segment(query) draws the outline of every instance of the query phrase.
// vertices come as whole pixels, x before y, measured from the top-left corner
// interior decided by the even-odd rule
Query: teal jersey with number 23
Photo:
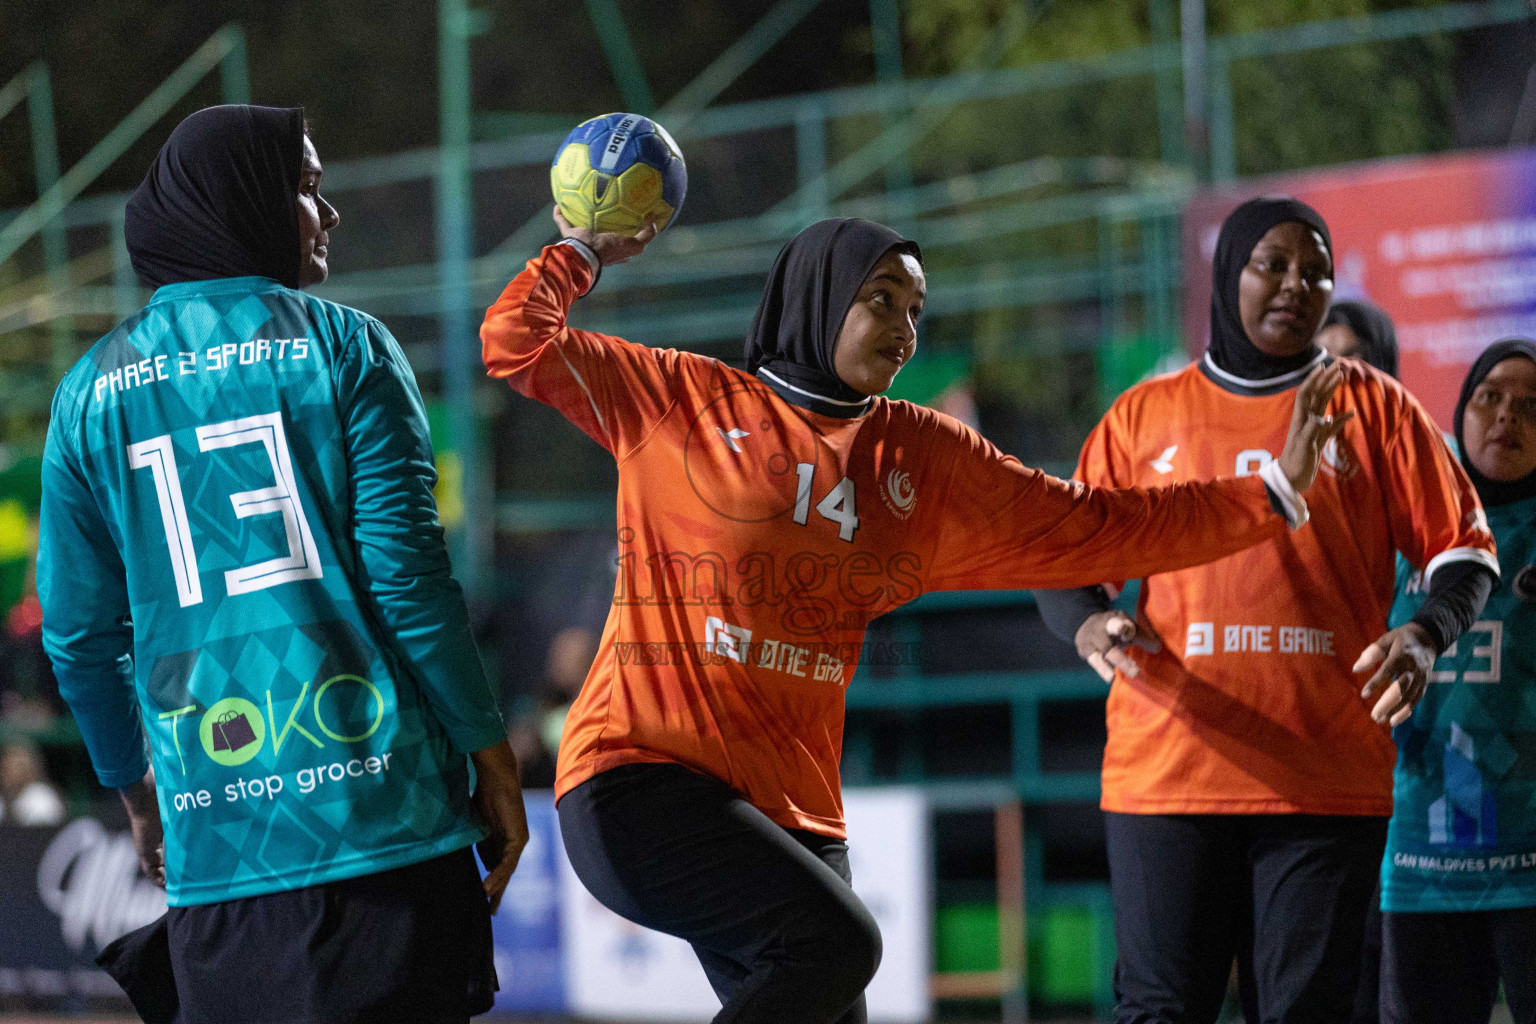
[[[1381,877],[1382,910],[1407,913],[1497,910],[1536,906],[1536,646],[1536,603],[1523,596],[1536,556],[1536,498],[1488,508],[1487,519],[1498,546],[1501,578],[1477,621],[1435,664],[1425,696],[1408,721],[1393,730],[1397,746],[1393,814]],[[1398,572],[1397,597],[1389,621],[1393,627],[1409,620],[1426,600],[1418,575],[1402,562]]]
[[[384,325],[364,314],[255,277],[173,284],[159,289],[145,309],[102,338],[65,378],[55,395],[44,460],[38,579],[47,647],[102,784],[119,788],[142,779],[152,757],[165,829],[167,890],[172,906],[221,901],[387,870],[466,846],[484,834],[471,818],[467,754],[503,739],[503,727],[469,631],[463,597],[450,572],[432,492],[435,476],[424,411],[409,364]]]

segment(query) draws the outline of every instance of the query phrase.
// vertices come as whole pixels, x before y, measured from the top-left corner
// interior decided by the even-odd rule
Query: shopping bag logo
[[[260,710],[252,701],[238,697],[231,697],[218,701],[204,713],[199,724],[199,737],[204,751],[215,763],[226,766],[237,766],[254,758],[261,750],[267,727]]]
[[[231,710],[220,716],[213,725],[214,742],[213,749],[235,752],[258,740],[254,730],[246,716],[240,712]]]

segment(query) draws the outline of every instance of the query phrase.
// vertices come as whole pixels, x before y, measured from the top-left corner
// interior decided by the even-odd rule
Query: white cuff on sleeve
[[[1480,564],[1492,571],[1496,579],[1501,576],[1500,566],[1497,557],[1484,549],[1468,547],[1458,547],[1448,549],[1433,557],[1425,567],[1422,580],[1424,588],[1428,589],[1432,577],[1437,570],[1448,563],[1456,561],[1472,561]]]
[[[1278,460],[1273,460],[1263,465],[1258,474],[1264,482],[1270,494],[1283,510],[1291,529],[1298,529],[1309,521],[1309,509],[1304,499],[1295,489],[1283,471]]]
[[[588,293],[595,287],[600,277],[602,268],[601,260],[596,252],[590,245],[574,237],[568,237],[555,244],[572,247],[582,255],[593,275],[593,279],[587,290]]]

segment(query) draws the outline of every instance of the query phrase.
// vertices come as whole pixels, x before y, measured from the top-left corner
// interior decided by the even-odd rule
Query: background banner
[[[551,791],[529,791],[524,794],[530,838],[492,922],[499,987],[495,1004],[496,1011],[559,1014],[567,1009],[562,951],[561,902],[559,898],[560,864],[564,858]]]
[[[112,940],[161,916],[166,911],[165,892],[141,876],[129,832],[112,830],[95,818],[83,816],[59,828],[0,827],[0,906],[4,907],[5,926],[0,929],[0,997],[17,997],[30,1001],[62,1001],[109,998],[127,1002],[116,982],[93,964],[95,955]]]
[[[496,1011],[556,1015],[569,1012],[623,1020],[709,1020],[720,1006],[689,947],[685,942],[631,925],[599,905],[575,877],[562,845],[551,793],[525,793],[531,838],[492,924],[499,979]],[[0,937],[0,996],[65,1003],[85,998],[124,1000],[116,983],[93,965],[96,954],[114,939],[161,916],[166,908],[164,891],[140,876],[129,834],[86,816],[57,829],[0,827],[0,905],[5,908]],[[898,1024],[930,1018],[931,930],[928,811],[920,790],[893,788],[845,793],[855,888],[881,926],[884,950],[881,968],[867,991],[872,1020]]]

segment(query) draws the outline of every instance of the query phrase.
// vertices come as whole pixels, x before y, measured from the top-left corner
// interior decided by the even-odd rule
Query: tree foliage
[[[1357,45],[1235,62],[1230,71],[1235,118],[1237,171],[1244,175],[1446,148],[1453,144],[1453,41],[1443,37],[1382,44]],[[1113,84],[1034,94],[1020,131],[1063,154],[1092,153],[1143,158],[1160,152],[1160,128],[1150,75]],[[1155,42],[1154,15],[1177,33],[1178,0],[1057,0],[1037,3],[1033,21],[1005,57],[1004,64],[1017,67],[1049,60],[1090,58]],[[905,7],[909,63],[919,74],[941,74],[960,66],[1015,0],[908,0]],[[1438,6],[1439,0],[1211,0],[1206,31],[1212,37],[1371,14],[1411,7]],[[1179,92],[1173,111],[1182,112],[1182,84],[1174,74],[1172,84]]]

